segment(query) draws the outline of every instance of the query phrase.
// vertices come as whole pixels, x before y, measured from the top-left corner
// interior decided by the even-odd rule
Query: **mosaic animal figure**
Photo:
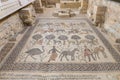
[[[34,58],[34,56],[39,55],[40,55],[40,58],[42,58],[41,54],[43,54],[45,52],[44,47],[45,46],[42,46],[42,50],[41,50],[38,48],[34,48],[27,51],[24,53],[27,53],[27,57],[26,55],[24,62],[26,62],[27,59],[30,55],[32,59],[36,60],[36,58]]]
[[[105,59],[106,57],[107,59],[107,54],[105,52],[105,48],[102,46],[97,46],[99,47],[95,47],[92,53],[94,54],[96,59],[98,59],[96,58],[100,59],[99,53],[100,54],[101,52]]]
[[[92,45],[96,45],[99,44],[98,39],[93,39],[95,40],[87,40],[87,44],[90,44],[92,47]]]
[[[96,46],[97,43],[98,45],[99,43],[98,39],[94,39],[93,42]]]
[[[80,30],[76,29],[71,30],[75,33],[79,33],[79,31]]]
[[[35,33],[41,32],[39,33],[41,33],[54,32],[54,29],[52,28],[48,28],[47,30],[40,28],[36,30]]]
[[[66,31],[63,29],[57,29],[56,31],[57,33],[62,32],[62,33]]]
[[[66,24],[64,23],[61,23],[64,28],[68,27],[66,28],[70,27]]]
[[[46,33],[45,30],[40,28],[41,29],[38,29],[34,32],[36,33],[40,32],[41,33]]]
[[[70,29],[72,30],[68,31],[68,34],[77,33],[79,33],[79,30],[77,29]]]
[[[75,59],[76,50],[77,51],[78,51],[80,50],[76,48],[71,51],[62,51],[59,57],[61,62],[64,57],[65,57],[68,62],[69,60],[67,56],[70,56],[72,61],[76,60]]]
[[[93,33],[93,31],[89,29],[83,29],[81,30],[87,33]]]
[[[90,34],[88,32],[84,31],[80,31],[79,35],[80,33],[80,35],[83,34]]]
[[[59,40],[53,40],[54,42],[54,44],[61,44],[63,43]]]
[[[75,33],[71,30],[67,32],[69,33],[67,34],[70,34]]]
[[[69,40],[67,41],[69,45],[77,43],[73,40]]]
[[[43,39],[39,40],[36,42],[36,44],[41,45],[43,44]]]
[[[44,33],[50,32],[48,33],[53,32],[54,32],[54,29],[52,28],[48,28],[48,30],[45,30]]]
[[[85,22],[82,22],[79,24],[83,27],[87,27]]]
[[[79,43],[80,44],[84,44],[88,42],[86,39],[81,39]]]

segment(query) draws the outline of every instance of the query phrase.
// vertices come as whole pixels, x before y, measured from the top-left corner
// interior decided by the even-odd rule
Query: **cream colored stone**
[[[80,13],[84,14],[87,13],[88,5],[88,0],[82,0],[81,2]]]
[[[35,12],[38,13],[43,13],[42,2],[41,0],[35,0],[35,3],[34,1],[33,5],[35,9]]]
[[[93,16],[94,21],[93,21],[95,25],[99,26],[103,24],[105,22],[105,18],[106,8],[107,10],[106,6],[99,5],[95,5],[94,7],[94,11]]]
[[[30,25],[30,26],[34,24],[35,20],[35,16],[36,16],[32,5],[29,6],[25,8],[20,11],[20,16],[25,25]]]
[[[60,3],[60,8],[79,8],[81,6],[81,2],[67,2],[63,3]]]

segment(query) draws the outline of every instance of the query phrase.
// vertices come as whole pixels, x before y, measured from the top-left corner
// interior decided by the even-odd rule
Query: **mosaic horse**
[[[72,61],[75,60],[75,55],[76,51],[78,51],[80,50],[76,48],[71,51],[65,51],[61,52],[60,56],[58,57],[62,59],[60,59],[61,62],[64,57],[65,57],[68,62],[69,60],[67,56],[70,56]]]

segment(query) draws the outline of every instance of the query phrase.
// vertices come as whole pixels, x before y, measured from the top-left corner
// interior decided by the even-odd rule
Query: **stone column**
[[[93,18],[94,18],[93,23],[97,26],[102,27],[103,23],[104,25],[105,19],[105,15],[107,7],[102,5],[97,5],[93,7],[95,8],[94,9]]]
[[[35,2],[33,3],[35,10],[36,13],[43,13],[42,2],[41,0],[35,0]]]
[[[80,13],[85,14],[87,13],[88,5],[88,0],[82,0],[81,2],[81,6]]]
[[[34,24],[35,20],[36,16],[35,18],[36,15],[34,11],[34,9],[32,5],[33,4],[29,5],[28,7],[24,8],[21,10],[20,9],[20,13],[19,13],[22,20],[24,24],[25,25],[32,26]]]

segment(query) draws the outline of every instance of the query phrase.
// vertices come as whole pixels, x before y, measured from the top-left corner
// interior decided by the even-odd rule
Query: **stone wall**
[[[120,34],[119,36],[120,32],[120,3],[112,2],[114,1],[102,0],[89,0],[89,5],[88,14],[91,19],[93,19],[93,14],[95,13],[94,6],[97,5],[103,5],[107,7],[107,9],[105,15],[105,21],[102,27],[103,27],[113,41],[115,41],[119,39],[120,39]]]
[[[87,13],[88,5],[88,1],[90,0],[81,0],[81,2],[80,13],[84,14]]]
[[[19,12],[15,13],[1,21],[0,22],[0,50],[3,45],[4,47],[4,43],[5,45],[6,43],[9,39],[17,34],[19,34],[17,33],[23,30],[23,26],[22,22],[19,17],[19,13],[17,13]]]
[[[60,0],[48,0],[49,3],[54,3],[52,4],[60,3]]]
[[[50,5],[54,5],[55,7],[56,3],[60,3],[60,0],[40,0],[42,1],[42,5],[45,7],[48,7]]]
[[[63,8],[77,8],[81,7],[81,2],[67,2],[69,3],[66,2],[64,3],[60,3],[60,7]]]
[[[20,16],[25,26],[30,26],[34,25],[36,17],[36,14],[32,4],[24,8],[19,11]]]
[[[41,0],[36,0],[33,4],[34,8],[36,13],[43,13],[42,2]]]
[[[7,40],[15,39],[16,39],[16,38],[20,31],[21,32],[25,27],[26,26],[30,26],[34,25],[34,23],[36,19],[36,14],[32,4],[29,4],[29,5],[25,7],[20,10],[15,12],[9,16],[0,20],[0,51],[4,45],[9,41]],[[23,13],[21,13],[22,10]]]

